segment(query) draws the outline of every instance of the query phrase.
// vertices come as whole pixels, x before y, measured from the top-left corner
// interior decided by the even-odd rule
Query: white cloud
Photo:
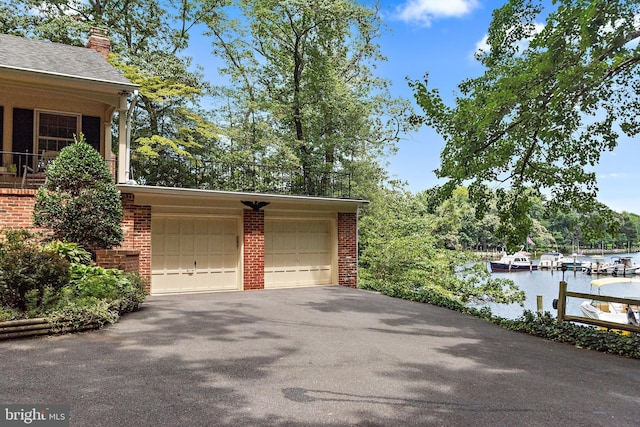
[[[490,46],[488,43],[488,34],[485,34],[483,38],[480,40],[476,42],[475,49],[472,53],[471,56],[474,60],[478,58],[482,55],[488,53],[490,50]]]
[[[528,37],[524,39],[520,40],[516,43],[518,53],[519,52],[523,52],[528,46],[530,41],[538,34],[544,30],[546,24],[540,23],[534,23],[533,27]],[[471,55],[474,59],[484,54],[488,54],[491,48],[491,47],[488,43],[488,34],[485,34],[482,39],[476,42],[475,49]]]
[[[401,20],[407,22],[416,22],[425,26],[430,26],[433,19],[452,17],[460,17],[468,14],[479,5],[478,0],[409,0],[396,8],[396,17]]]

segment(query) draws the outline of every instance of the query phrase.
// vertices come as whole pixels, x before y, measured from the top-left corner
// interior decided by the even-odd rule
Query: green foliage
[[[111,323],[115,323],[119,317],[119,313],[112,309],[111,305],[108,301],[95,297],[89,296],[87,297],[75,298],[66,301],[55,309],[51,310],[46,317],[48,321],[59,328],[68,327],[70,323],[74,330],[92,324],[97,324],[98,327]]]
[[[91,254],[87,251],[83,249],[76,243],[63,242],[56,240],[54,240],[44,245],[42,249],[47,252],[55,253],[62,257],[71,263],[80,264],[85,264],[87,265],[91,263]]]
[[[38,190],[33,216],[35,225],[50,228],[55,238],[63,241],[76,243],[89,250],[108,248],[119,245],[124,239],[121,226],[122,216],[122,208],[120,196],[111,175],[100,154],[82,139],[63,149],[47,170],[47,179],[44,186]]]
[[[558,323],[556,319],[549,313],[540,314],[525,310],[522,316],[514,320],[493,316],[490,309],[486,307],[479,309],[467,307],[458,300],[442,294],[439,290],[432,288],[424,288],[412,289],[405,286],[388,285],[373,289],[385,295],[434,305],[469,314],[497,324],[510,330],[529,334],[550,340],[574,345],[581,348],[633,358],[640,359],[640,334],[623,334],[568,322]]]
[[[421,292],[434,293],[462,304],[472,301],[492,301],[507,303],[524,301],[524,293],[518,290],[511,280],[494,279],[483,266],[476,264],[469,253],[444,249],[440,242],[442,238],[442,211],[437,215],[429,214],[430,208],[425,198],[387,189],[378,193],[360,220],[360,286],[380,290],[389,288],[391,292],[408,293]],[[473,217],[473,212],[459,209],[464,215],[459,215],[457,221],[461,223]],[[445,209],[451,211],[459,210],[453,203]],[[460,201],[465,200],[465,191],[459,191]],[[456,234],[463,228],[458,224]]]
[[[116,321],[120,315],[136,310],[146,297],[146,284],[138,274],[126,274],[116,270],[89,265],[90,255],[76,244],[53,241],[41,247],[39,236],[26,230],[6,230],[4,239],[0,241],[0,321],[25,318],[44,317],[61,328],[71,327],[76,329],[92,324],[99,326]]]
[[[69,288],[73,290],[73,294],[77,297],[94,297],[126,305],[130,304],[135,305],[142,302],[146,296],[146,290],[144,281],[136,274],[126,274],[114,269],[105,269],[101,267],[78,264],[73,264],[71,268],[71,278],[69,284]]]
[[[0,258],[0,305],[18,309],[24,311],[28,309],[28,294],[33,300],[32,305],[37,308],[43,304],[45,295],[48,289],[55,291],[59,290],[68,282],[70,265],[65,259],[54,253],[42,251],[33,245],[26,244],[21,247],[16,247],[5,251]]]
[[[8,307],[0,306],[0,322],[15,320],[23,319],[25,315],[22,311],[12,308]]]
[[[220,107],[216,112],[229,142],[229,152],[246,162],[276,165],[286,170],[296,167],[305,179],[304,194],[314,194],[317,177],[341,169],[352,171],[359,195],[367,194],[368,182],[377,182],[384,174],[376,164],[379,157],[386,151],[393,151],[400,132],[413,128],[408,119],[412,109],[407,101],[390,97],[388,83],[372,74],[376,64],[384,60],[375,41],[381,31],[381,20],[377,9],[349,0],[324,0],[310,3],[302,0],[275,2],[268,0],[248,0],[235,3],[238,7],[209,16],[208,24],[215,54],[226,61],[220,72],[229,78],[230,84],[219,89]],[[229,18],[241,14],[240,20]]]
[[[100,326],[107,323],[114,323],[122,314],[136,310],[146,297],[146,290],[144,281],[136,274],[125,274],[117,270],[79,264],[73,264],[71,268],[71,278],[68,285],[61,293],[58,303],[45,313],[45,317],[55,324],[65,325],[70,322],[77,327],[92,323],[96,323]]]
[[[613,331],[609,331],[588,326],[584,326],[569,322],[559,322],[549,313],[539,314],[526,310],[521,317],[515,320],[511,320],[496,318],[493,321],[511,330],[526,333],[555,341],[572,344],[577,347],[634,358],[640,359],[640,334],[621,334]]]
[[[463,81],[459,86],[460,94],[449,108],[437,90],[429,88],[427,80],[411,82],[417,102],[426,113],[420,120],[437,131],[446,141],[437,175],[449,179],[454,186],[471,180],[476,185],[503,183],[513,189],[511,197],[501,197],[498,209],[503,224],[515,223],[513,230],[504,229],[511,241],[521,241],[527,225],[531,198],[537,196],[524,189],[550,188],[554,206],[565,211],[571,209],[591,216],[592,221],[582,229],[611,233],[617,225],[609,210],[597,202],[597,182],[592,167],[599,162],[600,154],[615,149],[621,132],[632,138],[640,132],[640,96],[637,88],[639,83],[640,49],[636,18],[640,12],[639,1],[586,1],[558,0],[550,6],[544,27],[535,25],[542,20],[543,7],[540,1],[511,0],[494,12],[488,39],[490,50],[477,55],[486,69],[482,76]]]
[[[79,264],[73,264],[71,267],[71,277],[69,283],[69,287],[74,291],[74,295],[80,297],[87,297],[89,296],[98,298],[111,300],[116,298],[120,293],[124,284],[122,280],[123,275],[117,270],[110,269],[108,270],[101,267]]]

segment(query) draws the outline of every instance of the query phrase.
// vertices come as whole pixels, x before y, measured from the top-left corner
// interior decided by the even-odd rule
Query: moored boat
[[[636,306],[629,306],[625,304],[617,302],[607,302],[594,299],[590,301],[585,301],[581,303],[580,308],[584,316],[588,318],[610,322],[624,324],[630,324],[638,326],[640,322],[640,307]],[[591,281],[592,288],[597,288],[598,295],[602,295],[602,287],[617,284],[621,285],[630,284],[640,284],[640,279],[634,278],[604,278]],[[631,298],[626,296],[624,298]]]
[[[529,271],[533,271],[538,269],[538,265],[534,264],[531,260],[528,253],[522,251],[518,251],[511,255],[504,253],[500,259],[501,260],[490,262],[492,272],[506,272]]]
[[[607,270],[611,264],[604,262],[604,257],[596,255],[591,257],[593,261],[589,262],[583,263],[583,269],[588,275],[595,274],[599,275],[600,274],[607,274]]]
[[[557,269],[561,267],[563,257],[562,253],[556,252],[549,252],[541,255],[538,265],[538,269]]]
[[[569,270],[581,270],[586,263],[583,259],[583,255],[576,253],[566,256],[564,256],[560,259],[561,265],[565,266]]]
[[[620,275],[625,275],[634,274],[640,267],[640,265],[632,263],[631,257],[613,257],[613,262],[607,269],[607,273],[615,276]]]

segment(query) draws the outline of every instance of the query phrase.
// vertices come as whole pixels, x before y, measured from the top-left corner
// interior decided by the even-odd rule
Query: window
[[[54,151],[59,152],[61,149],[74,142],[74,136],[80,135],[79,122],[80,124],[80,116],[76,115],[47,112],[38,112],[37,118],[38,122],[37,127],[37,152],[41,153],[45,151]]]

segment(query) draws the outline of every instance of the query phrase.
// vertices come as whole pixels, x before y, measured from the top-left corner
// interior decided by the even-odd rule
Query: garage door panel
[[[208,217],[191,218],[185,217],[160,216],[152,218],[152,293],[185,292],[238,289],[239,267],[238,269],[239,252],[236,243],[238,227],[237,219]]]
[[[265,287],[270,288],[304,286],[330,284],[332,280],[330,220],[286,220],[265,220]]]

